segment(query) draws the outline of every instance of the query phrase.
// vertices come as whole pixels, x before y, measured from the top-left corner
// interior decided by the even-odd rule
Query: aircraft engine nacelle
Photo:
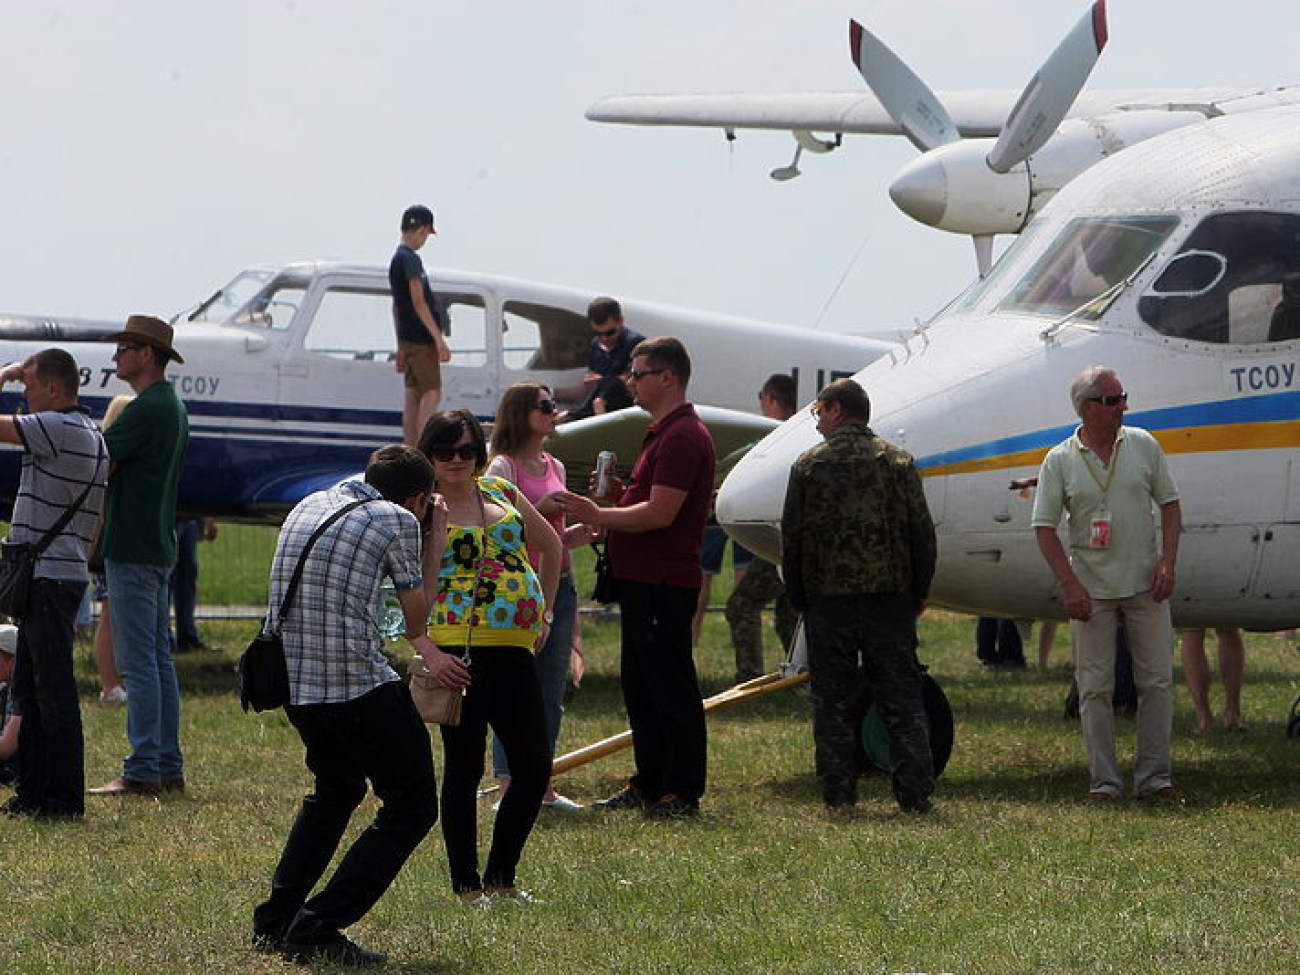
[[[1097,162],[1129,146],[1206,117],[1197,111],[1152,110],[1114,113],[1089,119],[1076,119],[1065,121],[1042,149],[1004,174],[993,171],[986,161],[994,139],[969,139],[944,145],[921,155],[902,169],[889,187],[890,196],[902,211],[921,223],[954,233],[977,235],[1017,233],[1065,184]]]

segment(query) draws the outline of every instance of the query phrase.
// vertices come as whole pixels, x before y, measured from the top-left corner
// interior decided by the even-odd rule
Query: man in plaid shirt
[[[396,446],[379,449],[368,463],[364,481],[351,480],[303,499],[285,519],[271,569],[269,624],[281,628],[290,683],[290,702],[285,711],[304,743],[306,765],[315,777],[315,791],[304,800],[273,877],[270,896],[254,910],[254,947],[300,962],[323,960],[353,964],[382,963],[384,955],[362,949],[340,932],[369,911],[437,819],[436,784],[429,738],[404,682],[388,663],[376,615],[381,581],[390,577],[406,618],[406,636],[436,678],[454,687],[468,683],[468,670],[458,658],[441,652],[426,634],[428,604],[421,571],[422,518],[431,511],[433,521],[445,520],[446,506],[430,494],[434,475],[426,458],[410,448]],[[308,899],[332,858],[353,812],[367,793],[367,780],[382,804],[371,826],[359,835],[324,888]],[[327,528],[308,553],[300,583],[285,619],[277,619],[287,586],[309,538],[324,521],[347,505],[365,500]]]

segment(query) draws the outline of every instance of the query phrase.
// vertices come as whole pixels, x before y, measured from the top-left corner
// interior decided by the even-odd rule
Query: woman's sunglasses
[[[545,399],[537,403],[533,408],[545,414],[551,414],[556,412],[557,406],[555,399]]]
[[[450,462],[457,457],[462,460],[477,460],[479,453],[479,446],[471,443],[458,446],[430,447],[430,455],[433,461],[445,463]]]

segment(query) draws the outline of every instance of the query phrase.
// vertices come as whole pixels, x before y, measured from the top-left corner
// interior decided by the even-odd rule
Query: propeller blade
[[[978,275],[980,279],[987,277],[992,265],[992,255],[995,239],[993,234],[979,234],[972,236],[976,257]]]
[[[1107,41],[1105,0],[1096,0],[1029,82],[1015,105],[987,159],[989,167],[997,173],[1005,173],[1031,155],[1045,144],[1067,113],[1086,81]]]
[[[958,140],[958,130],[950,115],[934,93],[893,51],[856,21],[850,19],[851,54],[860,74],[887,112],[917,149],[924,152]]]

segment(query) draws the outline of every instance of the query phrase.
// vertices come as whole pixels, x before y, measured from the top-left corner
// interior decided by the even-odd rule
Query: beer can
[[[602,499],[607,498],[610,492],[610,476],[614,471],[617,460],[616,453],[606,450],[599,453],[596,458],[594,492],[594,497]]]

